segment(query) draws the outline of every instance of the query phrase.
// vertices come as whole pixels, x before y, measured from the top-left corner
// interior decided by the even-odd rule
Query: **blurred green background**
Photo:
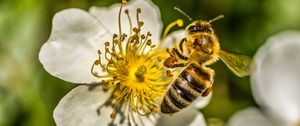
[[[52,113],[56,105],[63,96],[75,86],[56,78],[47,73],[39,62],[38,57],[39,50],[42,44],[48,39],[51,29],[52,18],[55,13],[66,8],[81,8],[86,10],[92,6],[108,6],[122,0],[0,0],[0,126],[51,126],[55,125],[52,117]],[[225,15],[225,19],[218,21],[213,24],[215,31],[219,38],[223,49],[228,51],[246,54],[250,56],[254,55],[259,46],[263,44],[267,37],[277,32],[287,29],[300,29],[300,0],[291,0],[287,1],[277,0],[185,0],[154,0],[154,2],[160,8],[163,22],[166,25],[179,18],[183,18],[186,26],[189,22],[184,16],[173,9],[174,6],[178,7],[190,15],[194,19],[198,19],[209,20],[220,14]],[[219,62],[212,66],[216,71],[216,75],[214,87],[214,94],[211,102],[207,107],[201,110],[210,125],[223,125],[233,113],[248,106],[256,106],[251,93],[249,78],[239,78],[232,74],[223,63]],[[179,28],[173,29],[178,31]]]

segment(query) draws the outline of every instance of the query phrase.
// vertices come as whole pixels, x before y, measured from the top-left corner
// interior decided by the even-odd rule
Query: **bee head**
[[[210,23],[206,21],[205,21],[197,20],[199,21],[195,21],[190,24],[186,29],[186,30],[189,34],[202,32],[211,34],[212,33],[213,33],[212,27]]]

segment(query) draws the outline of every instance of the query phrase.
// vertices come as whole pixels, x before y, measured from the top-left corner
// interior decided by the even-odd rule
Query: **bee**
[[[208,65],[210,65],[221,59],[227,66],[231,70],[240,77],[243,77],[249,75],[249,67],[251,59],[248,56],[230,53],[220,49],[219,41],[216,36],[212,27],[211,23],[225,16],[221,15],[209,21],[204,21],[200,20],[194,21],[186,27],[186,37],[181,40],[178,45],[178,48],[172,48],[172,50],[166,49],[170,56],[164,62],[164,66],[168,68],[175,68],[182,67],[183,71],[179,75],[177,78],[171,85],[164,97],[161,103],[160,111],[165,114],[173,114],[187,107],[195,100],[200,96],[204,97],[210,94],[213,85],[215,73],[213,69],[209,68]],[[172,77],[170,70],[167,70],[167,74]]]

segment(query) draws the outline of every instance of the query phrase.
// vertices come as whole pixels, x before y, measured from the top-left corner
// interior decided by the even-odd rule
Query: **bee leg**
[[[202,95],[204,97],[209,95],[212,90],[212,86],[208,88],[202,93],[201,97]]]
[[[188,57],[187,57],[183,55],[175,48],[174,47],[172,51],[181,59],[184,60],[188,60]]]
[[[174,54],[173,50],[171,53],[168,47],[166,50],[171,57],[175,57]]]
[[[186,38],[184,38],[180,41],[179,46],[179,48],[182,53],[183,51],[183,43],[187,41]]]
[[[166,70],[166,73],[168,77],[172,77],[173,75],[170,70]]]
[[[176,67],[184,67],[188,65],[190,63],[176,63],[178,64],[173,64],[172,68],[173,66],[173,68]]]

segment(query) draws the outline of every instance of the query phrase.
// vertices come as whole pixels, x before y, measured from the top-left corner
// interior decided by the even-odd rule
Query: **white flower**
[[[168,46],[167,42],[173,40],[177,41],[184,36],[184,31],[175,32],[164,39],[164,43],[160,44],[162,42],[160,38],[162,30],[162,24],[159,9],[149,0],[133,0],[125,6],[121,5],[126,11],[120,9],[121,4],[117,4],[107,8],[92,7],[88,12],[80,9],[67,9],[57,13],[54,17],[52,31],[50,37],[47,42],[43,45],[39,54],[39,60],[50,74],[63,80],[80,85],[68,93],[59,103],[54,111],[54,119],[57,125],[64,126],[86,126],[126,125],[132,124],[150,126],[154,125],[158,126],[167,125],[206,125],[203,117],[195,108],[191,107],[185,109],[173,116],[153,114],[158,109],[157,101],[162,98],[166,90],[166,85],[171,81],[166,76],[160,57],[164,57],[164,53],[159,52],[160,48]],[[210,97],[197,99],[203,102],[199,107],[205,106],[208,102]],[[182,25],[181,19],[172,24]],[[118,24],[119,10],[121,10],[120,22]],[[140,116],[144,114],[148,116]]]
[[[260,48],[255,56],[254,61],[256,68],[253,72],[251,76],[251,81],[253,94],[256,101],[260,108],[251,107],[236,113],[229,121],[229,126],[296,126],[300,126],[300,32],[290,31],[286,32],[283,32],[273,36]]]

